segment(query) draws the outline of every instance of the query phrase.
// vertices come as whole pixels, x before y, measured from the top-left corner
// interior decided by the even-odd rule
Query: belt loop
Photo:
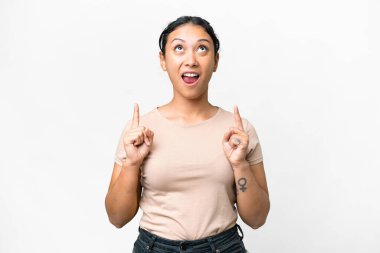
[[[215,250],[215,246],[211,238],[212,237],[208,237],[207,239],[210,246],[212,250],[211,252],[213,253],[217,252]]]
[[[152,250],[156,239],[157,239],[157,236],[153,234],[152,235],[151,233],[152,237],[151,236],[147,236],[147,237],[149,241],[145,246],[145,248],[149,253]],[[143,233],[143,231],[141,227],[140,228],[140,225],[138,229],[140,233]]]
[[[242,236],[241,236],[238,234],[241,240],[243,240],[244,236],[244,234],[240,226],[236,223],[236,225],[239,231],[241,232]]]
[[[157,236],[155,235],[153,235],[148,245],[147,244],[147,249],[152,250],[156,239],[157,239]]]

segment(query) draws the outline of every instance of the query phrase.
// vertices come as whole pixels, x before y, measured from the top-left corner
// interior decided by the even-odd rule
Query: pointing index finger
[[[137,103],[135,103],[134,106],[134,110],[132,122],[132,128],[135,128],[139,126],[139,108]]]
[[[244,130],[242,120],[240,116],[240,115],[237,105],[235,105],[234,108],[234,114],[235,122],[235,126],[241,130]]]

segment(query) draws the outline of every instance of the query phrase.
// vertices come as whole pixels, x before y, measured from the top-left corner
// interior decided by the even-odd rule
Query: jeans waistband
[[[178,248],[184,251],[188,248],[199,249],[199,251],[206,249],[211,247],[212,252],[218,252],[218,250],[214,250],[220,245],[222,245],[232,240],[237,240],[242,241],[244,237],[243,231],[239,225],[235,224],[234,226],[229,229],[218,234],[201,239],[195,240],[172,240],[160,237],[140,227],[138,228],[139,232],[139,238],[146,243],[146,249],[152,249],[153,247]],[[238,230],[240,231],[241,235],[239,235]]]

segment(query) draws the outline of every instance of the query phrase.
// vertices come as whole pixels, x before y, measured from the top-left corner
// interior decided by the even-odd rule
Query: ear
[[[162,52],[161,50],[159,53],[160,63],[162,70],[165,71],[167,70],[166,66],[165,57]]]
[[[217,54],[215,56],[214,68],[213,72],[216,72],[218,66],[219,58],[219,52],[217,52]]]

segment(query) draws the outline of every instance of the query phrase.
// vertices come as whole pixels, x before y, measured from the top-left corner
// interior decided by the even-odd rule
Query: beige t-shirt
[[[223,151],[222,141],[224,133],[228,131],[230,127],[235,125],[234,114],[219,107],[217,113],[207,120],[194,124],[182,124],[167,119],[156,108],[140,117],[140,126],[146,126],[154,132],[154,137],[150,152],[144,160],[141,166],[141,182],[143,190],[140,206],[143,212],[140,222],[141,227],[161,237],[174,240],[194,240],[217,234],[230,228],[236,224],[237,216],[234,174],[231,166]],[[254,128],[246,119],[242,117],[243,127],[249,136],[249,144],[246,158],[250,165],[257,164],[263,160],[261,148],[258,137]],[[123,145],[123,137],[126,130],[130,128],[131,120],[128,121],[120,137],[115,156],[115,162],[122,165],[122,158],[126,155]]]

